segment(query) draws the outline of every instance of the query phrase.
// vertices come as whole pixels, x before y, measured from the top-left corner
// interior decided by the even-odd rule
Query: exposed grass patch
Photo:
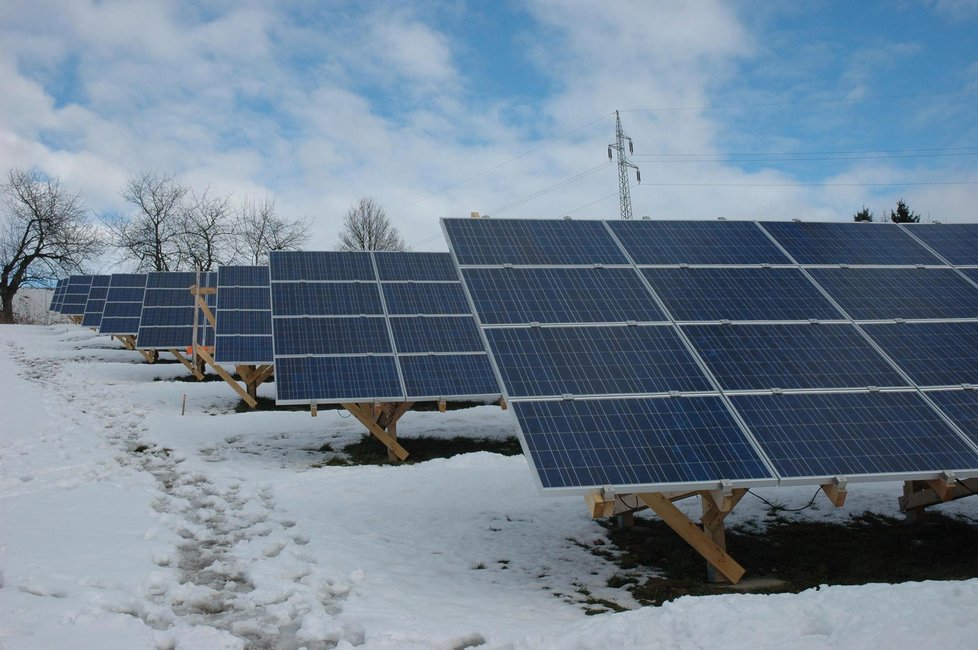
[[[748,570],[747,578],[775,578],[783,583],[773,585],[770,581],[754,591],[762,593],[797,592],[824,584],[845,585],[932,580],[954,580],[978,577],[978,524],[971,520],[930,512],[924,521],[912,524],[896,518],[864,512],[843,523],[829,523],[773,517],[762,528],[751,522],[727,530],[727,551]],[[595,549],[622,568],[626,575],[617,574],[609,580],[609,586],[625,586],[641,604],[657,605],[681,596],[723,593],[730,588],[705,582],[706,562],[660,520],[636,519],[634,528],[619,528],[606,524],[608,536],[619,552],[609,558],[605,549]],[[635,569],[662,572],[662,577],[637,578]]]
[[[417,438],[399,437],[398,442],[410,453],[405,463],[416,463],[438,458],[449,458],[460,454],[484,451],[506,455],[517,455],[523,453],[518,440],[514,437],[499,439],[462,437],[447,438],[415,437]],[[345,446],[342,451],[348,459],[348,464],[359,465],[377,465],[391,463],[385,446],[372,436],[366,436],[356,442]]]

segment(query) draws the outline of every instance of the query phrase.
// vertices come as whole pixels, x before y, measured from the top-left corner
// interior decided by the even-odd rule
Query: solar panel
[[[61,313],[68,316],[84,316],[85,309],[93,278],[91,275],[72,275],[68,279],[61,304]]]
[[[684,330],[724,390],[848,388],[908,385],[853,325],[774,324],[770,325],[706,325],[684,326]]]
[[[894,224],[805,222],[762,222],[761,224],[799,264],[898,265],[935,265],[943,263],[917,242],[902,228]]]
[[[571,221],[460,219],[443,221],[453,243],[453,251],[460,265],[499,265],[506,264],[521,265],[628,264],[627,260],[601,221]]]
[[[978,289],[951,269],[883,268],[814,268],[809,271],[818,284],[855,320],[978,318]]]
[[[978,475],[978,451],[907,378],[936,387],[975,382],[967,370],[978,365],[978,288],[927,250],[903,228],[893,225],[701,222],[546,222],[546,228],[521,219],[510,226],[498,221],[444,219],[443,227],[516,419],[523,446],[542,489],[585,492],[609,486],[621,491],[716,485],[724,479],[752,486],[761,482],[826,482],[839,475],[851,478],[931,478],[946,470]],[[516,233],[548,233],[569,255],[541,253],[533,241],[521,258]],[[616,256],[601,243],[599,224],[612,231],[631,264],[608,263]],[[736,460],[720,469],[702,460],[715,458],[726,453]],[[866,323],[900,319],[919,322],[898,324]],[[768,233],[795,259],[785,257]],[[978,269],[961,270],[978,281]],[[592,233],[598,242],[578,241]],[[710,424],[701,428],[705,410]]]
[[[836,476],[889,475],[960,470],[978,467],[978,454],[934,412],[917,392],[869,392],[859,393],[798,394],[732,396],[731,400],[782,478],[827,478]]]
[[[978,444],[978,394],[973,390],[958,390],[956,391],[930,391],[926,394],[974,444]]]
[[[798,268],[706,268],[644,268],[642,272],[675,319],[681,321],[759,321],[826,320],[843,319],[842,315],[808,278]]]
[[[269,266],[223,266],[218,268],[216,303],[221,315],[217,322],[214,357],[216,362],[240,365],[264,365],[273,363],[271,300]]]
[[[213,346],[212,336],[205,338],[203,333],[210,328],[204,317],[197,314],[195,297],[190,288],[198,284],[202,287],[214,287],[216,283],[216,272],[154,272],[148,274],[136,344],[137,349],[162,350],[183,350],[197,342]],[[210,304],[213,305],[213,296],[208,296]]]
[[[60,313],[60,309],[63,297],[64,291],[66,287],[67,279],[59,279],[56,284],[49,307],[49,311],[57,313]]]
[[[542,487],[550,489],[570,488],[589,489],[617,486],[638,491],[645,485],[667,486],[710,482],[748,480],[758,483],[772,480],[772,475],[718,397],[681,397],[676,398],[540,401],[517,401],[511,406],[521,426],[529,456]]]
[[[356,252],[309,253],[273,252],[270,258],[272,333],[276,375],[277,403],[286,404],[465,399],[487,400],[500,398],[498,383],[451,258],[446,253]]]
[[[634,269],[613,267],[593,268],[469,268],[462,271],[483,324],[531,323],[581,323],[638,321],[645,322],[667,320]]]
[[[711,391],[710,383],[699,368],[673,328],[660,326],[601,326],[597,327],[558,327],[494,328],[485,330],[491,350],[510,397],[547,397],[567,395],[622,395],[668,393],[672,391]]]
[[[135,336],[138,331],[147,275],[143,274],[113,274],[111,277],[99,330],[101,334],[127,336]]]
[[[943,258],[953,265],[978,265],[978,231],[973,224],[922,224],[912,225],[908,224],[903,226],[911,234],[921,240]]]
[[[862,327],[884,351],[918,386],[945,386],[967,384],[978,384],[978,322],[938,322],[934,323],[869,324]]]
[[[736,221],[678,221],[642,220],[638,221],[613,221],[607,222],[633,261],[639,265],[688,264],[787,264],[791,262],[754,222]]]
[[[101,321],[102,314],[104,309],[105,299],[111,277],[110,275],[95,275],[93,278],[83,317],[82,325],[86,327],[98,328]]]

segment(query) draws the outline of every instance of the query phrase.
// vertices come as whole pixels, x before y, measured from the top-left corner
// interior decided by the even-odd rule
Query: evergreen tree
[[[911,211],[905,202],[902,199],[898,201],[896,211],[890,211],[890,220],[895,223],[919,223],[920,219],[919,215]]]
[[[854,222],[870,222],[875,221],[872,212],[864,205],[862,209],[854,215]]]

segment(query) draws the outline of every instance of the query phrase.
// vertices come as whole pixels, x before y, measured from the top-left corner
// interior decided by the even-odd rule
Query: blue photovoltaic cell
[[[769,479],[771,475],[718,397],[681,397],[679,398],[533,401],[513,402],[511,406],[520,425],[529,455],[543,488],[599,488],[610,485],[621,486]]]
[[[459,265],[533,265],[628,264],[627,260],[601,221],[534,220],[514,219],[443,219],[443,225],[449,237]]]
[[[463,270],[463,275],[483,325],[539,322],[544,323],[645,322],[667,320],[636,272],[630,268],[472,268]]]
[[[216,287],[216,272],[154,272],[148,274],[136,345],[137,349],[175,349],[181,351],[195,343],[213,346],[213,331],[203,314],[197,315],[196,299],[191,290],[192,286]],[[209,293],[205,298],[213,313],[215,296]]]
[[[217,321],[214,360],[219,363],[254,365],[273,364],[271,298],[269,272],[268,266],[223,266],[218,269],[217,305],[222,313]]]
[[[731,396],[732,401],[782,478],[801,478],[944,471],[978,467],[978,456],[924,401],[917,392],[851,393],[762,395]]]
[[[966,384],[978,384],[978,323],[970,322],[939,323],[868,324],[861,326],[884,351],[918,386],[942,386]]]
[[[428,283],[402,282],[392,283],[388,282],[381,284],[389,315],[445,314],[465,314],[471,316],[471,311],[461,283]]]
[[[377,284],[366,282],[335,283],[329,282],[275,282],[272,294],[274,316],[329,315],[381,315],[383,311]]]
[[[301,280],[336,281],[376,281],[375,274],[370,254],[365,252],[313,252],[291,251],[273,251],[269,254],[270,260],[270,280],[275,281],[297,281]]]
[[[679,321],[755,320],[761,321],[784,320],[831,320],[845,318],[797,268],[647,268],[642,271],[674,318]]]
[[[276,357],[276,403],[308,403],[320,401],[326,396],[332,396],[341,401],[403,401],[404,397],[398,378],[393,356],[366,356],[322,357]]]
[[[219,290],[228,287],[268,287],[270,282],[268,266],[237,265],[219,266],[218,273],[218,284]]]
[[[111,275],[95,275],[93,279],[85,309],[82,325],[86,327],[98,328],[103,313],[106,295],[108,291],[108,287]]]
[[[978,318],[978,289],[950,269],[932,269],[902,268],[891,269],[869,268],[814,268],[809,270],[812,276],[843,309],[856,320],[921,319]]]
[[[500,390],[487,354],[437,355],[400,356],[399,361],[402,369],[407,395],[426,397],[435,399],[442,398],[474,396],[499,396]]]
[[[962,273],[973,282],[978,283],[978,269],[960,269],[961,274]]]
[[[763,222],[761,224],[799,264],[894,265],[941,264],[940,260],[928,251],[896,224],[808,222]]]
[[[683,329],[724,390],[846,388],[900,386],[908,385],[854,326],[847,324],[778,324],[774,325],[690,325]]]
[[[115,335],[129,335],[134,336],[138,331],[146,282],[147,278],[146,274],[112,274],[99,329],[100,334]]]
[[[269,284],[262,287],[238,286],[218,286],[218,303],[221,309],[257,311],[263,311],[270,315],[271,309],[271,301]]]
[[[926,393],[950,419],[974,444],[978,444],[978,392],[971,390],[961,391],[930,391]]]
[[[391,343],[385,319],[378,317],[337,317],[333,318],[277,318],[274,327],[274,348],[276,357],[287,355],[333,355],[378,353],[393,354]]]
[[[56,284],[55,290],[54,290],[49,308],[49,311],[59,313],[62,302],[64,292],[67,283],[67,279],[59,279]]]
[[[489,344],[510,397],[537,397],[569,395],[614,395],[660,393],[672,391],[710,391],[711,386],[672,328],[660,326],[600,326],[596,327],[515,328],[485,329]]]
[[[421,316],[417,317],[397,317],[389,319],[398,353],[457,352],[484,352],[485,348],[478,329],[472,317],[436,317]]]
[[[450,256],[444,253],[412,253],[407,255],[402,252],[378,252],[374,253],[380,280],[384,282],[389,281],[448,281],[457,282],[459,278]]]
[[[74,275],[69,277],[63,297],[61,307],[61,313],[70,316],[83,316],[85,309],[93,278],[91,275]]]
[[[608,223],[634,262],[640,265],[681,264],[786,264],[791,262],[755,223],[742,221],[693,221],[633,220],[629,221],[609,221]]]
[[[271,364],[273,360],[272,336],[252,336],[246,335],[224,336],[218,335],[215,352],[215,361],[219,363],[250,364],[250,365]]]
[[[302,398],[277,396],[277,401],[337,403],[377,399],[377,385],[387,386],[384,398],[406,400],[500,396],[500,392],[490,363],[455,267],[448,253],[375,252],[371,253],[332,253],[320,260],[316,254],[307,254],[296,264],[291,258],[298,253],[280,252],[270,258],[272,321],[277,382],[305,382],[303,392],[285,392]],[[389,360],[371,365],[352,365],[348,368],[392,374],[369,381],[356,378],[354,386],[344,386],[341,382],[292,376],[288,373],[305,372],[308,367],[291,363],[283,368],[280,362],[294,357],[359,359],[371,355],[391,355]]]
[[[952,265],[978,265],[978,226],[974,224],[920,224],[914,225],[908,224],[904,227]]]
[[[248,310],[241,310],[222,308],[221,317],[217,322],[217,333],[218,337],[241,335],[264,335],[271,336],[272,330],[270,311]]]

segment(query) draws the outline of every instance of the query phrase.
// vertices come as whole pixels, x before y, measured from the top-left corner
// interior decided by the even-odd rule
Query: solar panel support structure
[[[621,219],[627,220],[632,218],[632,208],[630,194],[629,169],[635,169],[637,181],[641,182],[640,169],[628,159],[629,154],[633,153],[633,143],[631,138],[624,133],[619,113],[616,109],[616,142],[608,145],[608,154],[609,160],[613,159],[612,151],[617,151],[620,206]]]
[[[194,331],[191,361],[197,377],[202,380],[204,368],[209,365],[219,377],[229,385],[250,408],[257,407],[257,386],[270,376],[273,366],[260,366],[261,370],[248,366],[236,366],[236,371],[246,384],[244,388],[220,365],[215,360],[213,346],[207,346],[204,342],[206,337],[198,334],[198,328],[210,327],[216,331],[216,317],[207,303],[207,296],[217,292],[216,287],[205,287],[198,284],[191,286],[190,291],[194,298]]]
[[[125,349],[137,352],[142,355],[148,364],[153,364],[157,362],[159,358],[159,350],[149,350],[137,349],[136,344],[136,335],[123,335],[117,334],[110,337],[119,341]]]

